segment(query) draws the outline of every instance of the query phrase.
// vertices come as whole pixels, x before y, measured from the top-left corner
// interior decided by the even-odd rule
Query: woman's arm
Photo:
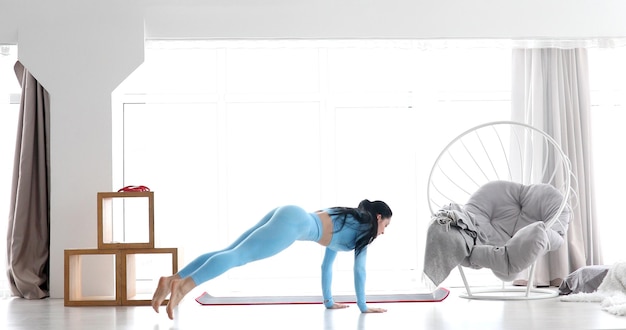
[[[378,308],[371,308],[367,307],[366,300],[365,291],[366,269],[367,247],[366,245],[357,256],[355,251],[354,270],[354,279],[355,291],[357,299],[357,305],[362,313],[375,313],[386,312],[386,309]]]
[[[331,309],[348,307],[348,305],[341,304],[337,304],[333,301],[331,286],[332,288],[332,278],[333,264],[337,254],[337,252],[331,249],[327,248],[326,249],[321,269],[322,289],[323,296],[324,302],[325,307]]]

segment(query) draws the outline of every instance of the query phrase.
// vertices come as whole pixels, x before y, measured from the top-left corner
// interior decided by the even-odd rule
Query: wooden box
[[[97,195],[97,213],[98,249],[115,249],[154,248],[154,193],[149,191],[147,192],[99,192]]]
[[[178,270],[178,265],[177,248],[157,248],[153,249],[143,249],[121,250],[121,271],[124,279],[121,283],[121,305],[150,305],[152,296],[157,286],[159,277],[163,275],[175,274]],[[143,288],[138,288],[138,279],[142,279]],[[166,304],[168,300],[166,299],[162,304]],[[143,274],[139,275],[142,270],[143,267]]]
[[[119,271],[121,267],[122,261],[120,252],[115,250],[78,249],[74,250],[65,250],[64,255],[64,306],[112,306],[121,304],[121,297],[120,282],[123,280]],[[85,287],[94,290],[102,290],[98,293],[92,293],[84,292]],[[87,281],[94,280],[93,284]]]
[[[178,271],[178,261],[177,248],[156,248],[152,249],[125,249],[113,250],[85,249],[65,250],[65,283],[64,302],[65,306],[105,306],[128,305],[150,305],[152,296],[157,285],[159,276],[173,274]],[[85,286],[93,290],[105,290],[107,294],[85,294],[83,283],[91,279],[95,284]],[[146,257],[151,267],[144,271],[142,277],[138,279],[138,275],[143,265],[137,261],[142,257]],[[152,281],[147,281],[150,287],[141,291],[136,287],[139,279],[146,283],[145,279],[156,279]],[[114,283],[107,291],[107,282]],[[167,303],[166,299],[163,304]]]

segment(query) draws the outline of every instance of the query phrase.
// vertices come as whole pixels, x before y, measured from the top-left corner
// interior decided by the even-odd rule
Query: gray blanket
[[[425,251],[425,257],[424,274],[437,286],[448,277],[452,269],[461,264],[465,266],[469,266],[468,258],[473,248],[476,244],[477,240],[481,241],[485,238],[479,236],[470,214],[463,209],[460,205],[454,204],[449,204],[433,216],[432,221],[428,229]]]

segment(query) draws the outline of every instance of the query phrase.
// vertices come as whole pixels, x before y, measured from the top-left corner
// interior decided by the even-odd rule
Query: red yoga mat
[[[292,304],[322,304],[322,296],[253,296],[231,297],[220,297],[212,296],[205,292],[195,299],[200,305],[269,305]],[[368,295],[366,298],[368,303],[389,303],[412,302],[439,302],[444,300],[449,294],[449,290],[444,288],[438,288],[430,293],[402,294]],[[338,303],[355,303],[356,299],[354,295],[340,295],[333,298]]]

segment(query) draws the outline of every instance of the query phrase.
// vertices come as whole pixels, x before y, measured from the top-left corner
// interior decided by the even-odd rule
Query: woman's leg
[[[311,222],[308,221],[310,215],[300,208],[295,206],[285,206],[277,209],[266,223],[258,227],[236,245],[229,249],[214,254],[192,273],[189,276],[193,278],[196,284],[200,284],[218,276],[230,269],[254,261],[270,257],[284,250],[308,232]]]
[[[181,278],[187,277],[188,276],[199,268],[210,258],[215,254],[230,250],[237,246],[253,232],[259,228],[267,223],[273,216],[277,209],[277,208],[267,213],[259,222],[252,227],[247,230],[242,234],[232,243],[224,249],[207,253],[200,256],[195,259],[177,273]]]
[[[307,212],[297,206],[286,206],[276,209],[268,221],[250,232],[248,236],[230,249],[213,254],[196,270],[187,277],[182,278],[181,280],[175,279],[171,281],[171,296],[167,306],[168,317],[172,318],[173,310],[184,296],[196,286],[220,275],[232,268],[254,261],[270,257],[282,251],[291,245],[297,240],[309,234],[312,225],[316,226]]]
[[[186,277],[197,270],[201,266],[210,258],[217,253],[229,250],[240,244],[245,239],[254,231],[268,222],[271,218],[276,210],[275,208],[267,214],[256,224],[241,235],[232,243],[224,249],[207,253],[204,254],[196,258],[182,269],[175,274],[170,276],[164,276],[159,279],[157,288],[153,296],[151,304],[154,310],[158,313],[158,309],[159,307],[170,293],[172,281],[181,279]]]

